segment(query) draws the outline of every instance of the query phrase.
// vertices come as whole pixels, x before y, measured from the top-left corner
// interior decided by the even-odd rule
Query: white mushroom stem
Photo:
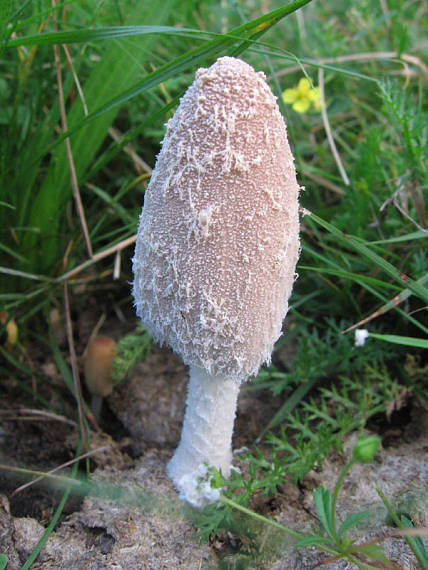
[[[223,475],[229,477],[232,455],[231,443],[238,396],[240,386],[239,382],[226,376],[212,376],[199,366],[191,366],[185,415],[180,443],[167,467],[167,473],[180,493],[182,499],[189,501],[189,491],[193,492],[197,477],[205,472],[200,468],[206,463],[222,471]]]

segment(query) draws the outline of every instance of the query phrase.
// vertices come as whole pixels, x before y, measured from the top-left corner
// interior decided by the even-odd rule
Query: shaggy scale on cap
[[[261,364],[269,362],[273,346],[280,334],[295,276],[295,267],[299,252],[298,185],[284,121],[263,73],[257,73],[244,61],[224,56],[208,69],[198,69],[195,80],[183,97],[177,110],[168,123],[166,135],[147,191],[140,221],[133,265],[135,278],[133,291],[137,312],[148,331],[159,343],[168,345],[189,365],[201,367],[210,375],[223,375],[240,382],[257,373]]]

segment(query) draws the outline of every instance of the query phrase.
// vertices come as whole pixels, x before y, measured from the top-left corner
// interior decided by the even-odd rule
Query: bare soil
[[[181,361],[168,350],[154,348],[148,359],[136,366],[130,375],[104,403],[98,429],[92,424],[90,449],[99,451],[91,456],[89,485],[72,490],[55,529],[32,567],[38,569],[117,569],[210,568],[304,569],[313,567],[326,556],[315,549],[296,549],[277,533],[246,518],[238,517],[237,531],[219,532],[207,545],[195,539],[195,512],[178,500],[174,489],[165,475],[165,466],[179,440],[185,400],[187,372]],[[46,472],[72,460],[75,456],[78,434],[75,402],[66,386],[54,355],[41,337],[26,338],[24,353],[13,355],[35,372],[31,379],[15,370],[0,379],[0,500],[0,551],[8,556],[8,570],[19,569],[30,555],[56,510],[65,487],[50,480],[16,491],[30,476],[10,468],[17,467]],[[418,525],[428,526],[428,410],[415,398],[409,396],[399,411],[392,414],[388,422],[384,415],[375,418],[368,428],[382,437],[383,447],[373,464],[356,466],[346,480],[339,502],[339,512],[342,516],[368,508],[372,514],[365,528],[357,530],[360,542],[381,536],[394,528],[374,490],[374,483]],[[333,453],[319,472],[312,471],[298,487],[286,481],[275,496],[256,496],[250,508],[292,528],[309,531],[317,524],[311,493],[320,484],[332,488],[347,458]],[[73,316],[74,333],[77,355],[82,354],[92,330],[103,312],[107,317],[100,332],[117,338],[134,328],[136,322],[131,310],[126,315],[109,300],[107,292],[104,306],[90,296]],[[281,404],[269,391],[241,391],[234,437],[234,449],[251,446],[263,428]],[[384,542],[388,555],[398,568],[419,568],[403,539],[390,537]],[[63,325],[60,320],[53,330],[63,358],[69,363],[68,349]],[[345,563],[334,561],[325,568],[352,568]],[[352,435],[344,450],[349,454],[354,442]],[[47,403],[55,410],[56,416],[46,415]],[[247,468],[237,454],[235,463],[242,469]],[[79,469],[83,480],[86,468],[83,461]],[[70,474],[69,467],[57,474]],[[83,387],[84,396],[89,402],[89,396]]]

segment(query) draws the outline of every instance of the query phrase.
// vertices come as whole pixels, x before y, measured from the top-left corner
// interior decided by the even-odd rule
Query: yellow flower
[[[282,94],[283,101],[288,104],[292,104],[293,110],[300,113],[305,113],[311,110],[319,112],[321,108],[320,95],[320,91],[318,87],[313,88],[307,78],[301,78],[298,83],[297,87],[284,90]]]

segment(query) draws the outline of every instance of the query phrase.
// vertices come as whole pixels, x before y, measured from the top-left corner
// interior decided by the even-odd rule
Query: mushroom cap
[[[9,313],[6,311],[0,311],[0,330],[2,327],[2,325],[5,325],[6,333],[6,338],[4,342],[4,347],[5,345],[6,350],[11,351],[16,344],[18,339],[18,328],[14,319],[10,317]]]
[[[256,373],[262,363],[269,362],[274,343],[279,338],[295,276],[295,268],[299,252],[298,184],[284,121],[264,75],[239,59],[223,57],[210,67],[198,70],[194,81],[183,97],[174,115],[167,124],[167,130],[146,195],[140,220],[133,264],[134,276],[133,292],[137,312],[148,331],[159,343],[168,345],[181,356],[186,364],[200,366],[212,375],[227,375],[239,382]]]
[[[103,397],[110,395],[113,389],[113,384],[111,376],[112,365],[115,354],[115,349],[116,343],[111,337],[100,335],[90,340],[86,349],[84,359],[84,371],[86,384],[91,394]]]

